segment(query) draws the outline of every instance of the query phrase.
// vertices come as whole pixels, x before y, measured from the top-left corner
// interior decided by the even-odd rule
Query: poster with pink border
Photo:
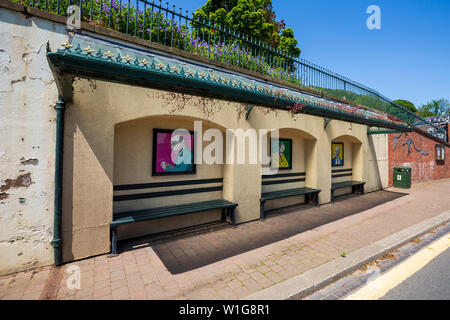
[[[153,175],[178,174],[184,174],[195,173],[194,154],[194,135],[192,132],[188,134],[180,134],[172,130],[154,129],[153,136]]]

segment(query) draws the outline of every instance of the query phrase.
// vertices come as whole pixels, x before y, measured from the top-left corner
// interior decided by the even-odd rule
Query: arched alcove
[[[286,176],[275,179],[270,179],[282,181],[286,179],[286,183],[268,184],[264,180],[262,183],[262,193],[295,188],[304,187],[317,188],[317,140],[310,134],[298,128],[289,128],[285,127],[279,129],[279,137],[280,141],[287,140],[291,147],[290,164],[290,168],[279,168],[277,175]],[[304,196],[294,196],[270,201],[265,204],[266,210],[272,210],[304,202]],[[269,146],[268,156],[271,156],[271,151]],[[269,167],[268,164],[262,167]],[[291,183],[290,180],[296,180]]]
[[[155,167],[156,160],[155,137],[156,130],[166,130],[171,133],[175,129],[185,129],[193,134],[195,127],[195,121],[201,121],[201,132],[195,131],[201,139],[193,139],[194,144],[191,151],[195,154],[194,146],[198,148],[197,143],[202,140],[202,150],[209,145],[211,141],[203,141],[202,136],[208,129],[214,129],[225,138],[225,129],[217,124],[200,119],[186,116],[163,115],[140,118],[119,123],[115,125],[114,134],[114,196],[120,196],[139,193],[153,192],[161,192],[199,188],[206,188],[221,187],[227,182],[223,162],[209,164],[204,161],[196,161],[195,172],[170,174],[158,173]],[[213,222],[221,220],[221,210],[214,210],[164,218],[128,225],[120,226],[118,233],[118,239],[125,239]],[[147,209],[205,201],[223,199],[223,189],[214,191],[183,194],[172,196],[164,196],[123,201],[114,201],[113,206],[114,215],[122,212]],[[211,183],[198,185],[192,184],[171,186],[167,188],[167,182],[185,182],[195,180],[211,180]],[[142,188],[138,190],[118,190],[124,185],[137,185],[152,186],[151,188]],[[226,145],[224,139],[222,149]]]
[[[350,135],[342,135],[332,139],[330,149],[331,174],[332,178],[330,182],[335,183],[351,180],[358,181],[363,181],[363,145],[361,140],[354,136]],[[336,196],[352,192],[351,191],[351,187],[338,189],[335,194]],[[339,153],[338,149],[343,146],[343,150]]]
[[[235,214],[237,223],[253,220],[259,217],[260,178],[258,165],[252,166],[221,165],[221,171],[214,166],[197,170],[195,175],[160,176],[156,177],[151,175],[152,165],[152,128],[168,129],[182,127],[192,130],[194,120],[201,120],[204,131],[209,127],[216,128],[222,132],[226,129],[248,128],[241,116],[242,106],[236,103],[217,99],[207,99],[165,91],[106,82],[77,79],[74,83],[73,101],[67,105],[65,115],[62,234],[63,242],[63,261],[70,261],[104,253],[110,252],[110,224],[113,219],[114,184],[158,183],[178,179],[190,180],[223,177],[223,190],[215,194],[239,205]],[[128,237],[157,232],[214,220],[220,213],[201,212],[177,217],[166,218],[147,223],[136,223],[134,231],[132,225],[119,227],[118,236],[129,227]],[[158,200],[155,196],[150,205],[158,204]],[[173,201],[181,201],[182,197],[175,196]],[[158,223],[167,225],[158,227]],[[199,193],[199,197],[206,195]]]

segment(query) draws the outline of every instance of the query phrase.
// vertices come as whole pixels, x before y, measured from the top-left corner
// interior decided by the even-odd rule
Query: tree
[[[301,54],[301,50],[297,47],[298,43],[294,36],[293,29],[287,28],[283,20],[277,22],[275,12],[272,4],[272,0],[208,0],[205,5],[195,11],[193,16],[197,19],[206,19],[222,27],[226,27],[227,30],[232,30],[251,37],[264,43],[271,45],[288,54],[297,57]]]
[[[301,51],[297,46],[298,42],[294,37],[294,33],[292,29],[290,28],[286,28],[282,30],[282,31],[280,39],[280,43],[278,47],[281,51],[290,53],[292,55],[296,57],[300,55]]]
[[[433,106],[432,109],[435,114],[439,115],[443,115],[450,114],[450,102],[446,99],[442,98],[438,100],[432,100],[432,102],[431,102]]]
[[[418,113],[421,117],[425,118],[433,116],[437,116],[436,115],[432,110],[432,105],[430,102],[429,104],[423,105],[418,109]]]
[[[423,117],[428,117],[442,115],[450,114],[450,102],[446,99],[442,98],[438,100],[433,100],[430,102],[426,104],[421,106],[418,111],[419,115]]]
[[[418,111],[414,104],[411,102],[407,100],[403,100],[399,99],[394,101],[393,102],[406,108],[415,113],[419,112]]]

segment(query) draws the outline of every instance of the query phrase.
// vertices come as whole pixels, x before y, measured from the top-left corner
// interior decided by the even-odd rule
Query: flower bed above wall
[[[225,27],[203,18],[191,16],[187,11],[181,10],[160,1],[138,0],[129,1],[125,0],[19,0],[10,0],[60,16],[67,16],[68,6],[76,6],[80,9],[79,14],[83,29],[86,25],[109,29],[132,36],[137,39],[179,50],[214,61],[248,70],[274,79],[291,83],[300,90],[313,92],[321,96],[327,96],[331,99],[348,101],[348,104],[378,111],[389,115],[409,124],[424,120],[408,110],[394,103],[376,91],[310,62],[292,55],[287,52],[262,41],[254,39],[245,34]]]
[[[75,34],[71,43],[62,44],[63,49],[48,53],[49,58],[54,67],[61,72],[119,82],[144,84],[147,86],[165,89],[170,87],[185,88],[185,92],[232,100],[286,110],[295,113],[306,113],[320,116],[389,128],[407,130],[407,124],[389,115],[369,109],[342,103],[323,98],[266,82],[259,79],[228,71],[224,69],[214,68],[185,60],[119,44],[86,35]]]

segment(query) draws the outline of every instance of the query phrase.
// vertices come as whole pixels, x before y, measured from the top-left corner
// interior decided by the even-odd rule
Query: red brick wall
[[[393,167],[398,166],[404,166],[411,167],[412,183],[422,182],[426,181],[446,178],[450,178],[450,148],[446,147],[445,150],[445,164],[441,165],[436,165],[436,155],[435,146],[439,143],[416,133],[398,134],[388,134],[388,140],[389,146],[388,151],[389,179],[389,186],[392,186],[393,182]],[[410,145],[410,153],[408,156],[408,145],[406,143],[410,137],[414,143],[409,144]],[[398,137],[396,147],[394,151],[395,138]],[[428,155],[421,154],[422,148]],[[418,151],[414,148],[414,144],[418,150]]]

